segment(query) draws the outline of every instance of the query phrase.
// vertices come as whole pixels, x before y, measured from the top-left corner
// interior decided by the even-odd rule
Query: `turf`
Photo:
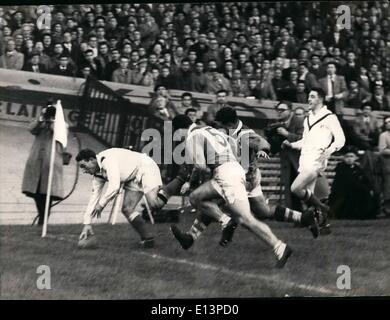
[[[196,298],[314,296],[367,296],[390,295],[390,232],[390,219],[367,221],[332,221],[332,235],[313,240],[309,231],[274,222],[269,223],[275,234],[293,247],[294,253],[283,270],[274,269],[275,261],[271,252],[264,244],[243,228],[238,228],[231,245],[226,248],[219,247],[220,227],[216,224],[211,226],[189,251],[182,250],[170,234],[168,224],[157,224],[151,227],[156,237],[156,246],[152,249],[141,249],[138,244],[138,237],[129,225],[97,225],[94,229],[99,241],[99,248],[92,250],[81,250],[77,248],[77,238],[81,230],[81,225],[49,225],[49,238],[41,238],[39,228],[27,226],[0,226],[1,299],[117,299]],[[49,265],[51,273],[51,290],[37,290],[37,268],[41,265]],[[337,267],[345,264],[351,269],[351,290],[341,290],[337,288]],[[188,214],[181,218],[179,225],[188,229],[194,216]]]

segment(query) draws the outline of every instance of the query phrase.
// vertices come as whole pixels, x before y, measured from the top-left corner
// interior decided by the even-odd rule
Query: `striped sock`
[[[198,239],[207,227],[206,225],[201,222],[197,219],[195,219],[195,220],[189,232],[189,233],[193,238],[194,240]]]
[[[285,207],[279,206],[278,205],[275,209],[275,215],[274,213],[275,220],[279,221],[290,222],[296,222],[300,223],[301,221],[302,213],[298,211],[293,210]]]

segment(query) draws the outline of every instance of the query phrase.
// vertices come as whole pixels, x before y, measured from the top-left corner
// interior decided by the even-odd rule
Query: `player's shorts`
[[[233,204],[237,200],[247,200],[247,192],[245,186],[246,179],[245,178],[245,172],[241,165],[237,162],[233,161],[234,162],[227,162],[221,165],[214,170],[212,179],[210,180],[212,184],[215,189],[222,197],[228,204]]]
[[[144,155],[141,164],[138,169],[135,178],[129,181],[124,184],[124,189],[126,190],[137,191],[145,193],[145,194],[158,187],[161,187],[163,184],[159,167],[153,159],[146,155]]]
[[[251,173],[246,175],[246,183],[247,197],[249,198],[260,197],[264,197],[263,194],[261,186],[261,173],[259,168],[255,168],[257,169]]]
[[[320,175],[324,173],[326,169],[327,165],[327,159],[315,154],[309,154],[307,155],[301,155],[300,159],[299,160],[299,165],[298,172],[301,173],[307,171],[314,172],[314,171],[318,173]]]

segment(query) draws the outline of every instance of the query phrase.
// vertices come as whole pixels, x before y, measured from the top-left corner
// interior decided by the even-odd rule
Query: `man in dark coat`
[[[329,199],[329,204],[331,209],[331,213],[338,219],[373,219],[379,212],[379,202],[375,199],[373,187],[365,172],[357,161],[358,159],[356,148],[351,147],[345,147],[344,161],[337,164],[335,178],[332,186],[332,190]]]
[[[55,111],[54,107],[49,107],[43,109],[39,119],[34,121],[30,126],[30,131],[35,137],[34,143],[31,149],[29,157],[27,161],[24,173],[22,187],[22,192],[28,196],[34,198],[39,216],[38,224],[42,225],[44,221],[44,216],[46,196],[48,185],[48,180],[50,161],[51,148],[53,135],[53,126]],[[63,179],[63,149],[60,143],[56,141],[56,148],[53,175],[50,204],[55,200],[60,200],[64,198]]]
[[[282,101],[277,104],[276,109],[279,114],[278,122],[270,125],[267,134],[268,140],[271,144],[271,152],[274,153],[280,152],[281,168],[281,182],[284,186],[285,205],[293,210],[302,211],[301,200],[291,193],[291,185],[297,175],[299,164],[300,153],[298,150],[288,149],[281,149],[281,144],[283,140],[287,140],[291,142],[297,141],[301,139],[304,130],[303,123],[304,118],[295,116],[292,110],[292,104],[288,101]],[[275,144],[279,144],[276,147]]]

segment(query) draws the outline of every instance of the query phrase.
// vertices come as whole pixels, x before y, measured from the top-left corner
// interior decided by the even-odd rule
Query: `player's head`
[[[358,159],[358,155],[357,150],[355,147],[351,146],[346,146],[344,149],[344,162],[348,165],[353,165]]]
[[[309,107],[312,111],[312,109],[317,109],[322,107],[325,99],[325,93],[323,89],[319,87],[314,87],[310,90],[308,98],[308,100]]]
[[[180,129],[188,129],[193,123],[191,119],[188,115],[183,114],[179,114],[173,118],[172,123],[173,130],[174,132]]]
[[[219,126],[225,129],[235,129],[239,120],[237,113],[235,109],[231,107],[223,107],[216,113],[215,120]]]
[[[77,154],[76,159],[77,163],[78,162],[80,169],[82,169],[84,173],[90,174],[93,175],[97,173],[100,169],[98,165],[96,157],[96,153],[93,150],[89,149],[83,149]]]

